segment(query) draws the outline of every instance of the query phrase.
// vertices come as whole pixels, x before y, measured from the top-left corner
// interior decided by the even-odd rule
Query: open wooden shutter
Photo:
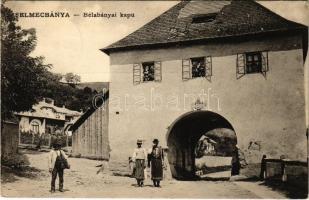
[[[262,64],[261,68],[261,72],[266,79],[266,74],[269,69],[268,64],[268,53],[269,52],[265,51],[261,53],[262,61],[261,66]]]
[[[136,85],[141,83],[141,64],[133,64],[133,84]]]
[[[210,82],[211,82],[212,70],[212,57],[210,56],[206,56],[205,59],[205,78]]]
[[[245,54],[237,54],[236,69],[236,78],[238,79],[245,75],[246,71],[246,67]]]
[[[155,61],[154,64],[154,80],[157,82],[161,82],[162,78],[161,63],[160,61]]]
[[[183,80],[187,80],[191,79],[191,66],[190,62],[191,63],[190,59],[183,59],[182,62],[182,78]]]

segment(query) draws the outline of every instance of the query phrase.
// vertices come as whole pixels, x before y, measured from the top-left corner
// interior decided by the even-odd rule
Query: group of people
[[[134,163],[133,177],[135,177],[137,181],[137,185],[142,188],[144,184],[145,175],[146,161],[147,159],[147,167],[152,169],[151,170],[151,178],[155,187],[160,187],[160,182],[163,178],[164,156],[163,149],[157,144],[159,144],[159,140],[158,139],[154,139],[152,148],[148,151],[144,148],[142,148],[142,140],[137,140],[137,148],[135,148],[133,153],[132,160]]]
[[[137,140],[137,148],[135,148],[132,158],[132,160],[134,163],[134,171],[133,176],[136,178],[138,186],[141,187],[144,185],[145,174],[145,170],[146,166],[151,169],[151,178],[155,187],[160,187],[160,182],[163,178],[164,156],[162,147],[158,145],[159,143],[158,139],[154,139],[152,148],[148,151],[142,147],[142,140]],[[61,143],[57,142],[53,143],[53,148],[50,152],[48,162],[49,171],[51,174],[51,193],[55,192],[55,182],[58,175],[59,178],[59,191],[61,192],[65,191],[63,189],[64,177],[63,179],[64,169],[70,168],[67,160],[67,156],[61,148]],[[146,165],[146,160],[148,161]]]

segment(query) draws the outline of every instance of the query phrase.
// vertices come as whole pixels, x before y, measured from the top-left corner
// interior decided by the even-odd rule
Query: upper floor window
[[[139,84],[142,82],[149,82],[153,81],[160,82],[162,79],[161,66],[161,62],[159,61],[151,61],[153,62],[148,62],[138,63],[133,65],[133,84]]]
[[[194,78],[203,77],[210,81],[211,81],[212,71],[212,58],[211,56],[208,56],[204,57],[198,57],[187,59],[182,60],[182,79],[184,80],[188,80]]]
[[[155,69],[154,62],[145,62],[143,63],[142,64],[142,70],[143,82],[152,81],[154,81],[155,71]]]
[[[261,52],[253,52],[251,53],[246,53],[246,73],[261,73],[262,71],[262,59]]]
[[[192,78],[199,77],[205,77],[205,57],[199,57],[197,58],[191,58],[192,68]]]
[[[266,74],[269,69],[268,62],[268,52],[266,51],[264,52],[250,52],[239,54],[237,54],[237,67],[236,72],[237,80],[246,74],[261,73],[265,78],[266,76]]]

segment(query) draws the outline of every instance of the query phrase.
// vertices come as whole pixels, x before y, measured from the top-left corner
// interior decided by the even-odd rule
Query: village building
[[[196,146],[195,151],[195,157],[199,158],[199,157],[211,155],[215,155],[216,154],[216,150],[215,147],[217,143],[217,142],[208,137],[204,135],[199,139],[199,140]]]
[[[259,163],[263,154],[276,158],[285,155],[292,159],[306,159],[306,138],[304,82],[304,61],[307,55],[308,39],[308,27],[285,19],[253,1],[182,1],[142,27],[124,38],[102,49],[110,58],[110,82],[109,91],[108,130],[111,149],[111,161],[116,160],[126,162],[136,144],[136,139],[144,139],[143,147],[151,147],[151,141],[155,138],[159,139],[160,145],[167,149],[168,160],[173,177],[178,178],[194,176],[195,147],[201,136],[212,130],[220,128],[232,130],[237,138],[237,145],[251,163]],[[248,148],[251,143],[257,143],[260,148]],[[257,156],[250,158],[251,154]]]
[[[107,88],[93,97],[92,105],[90,107],[68,130],[72,132],[72,157],[82,157],[91,159],[95,159],[108,161],[110,156],[110,151],[108,133],[108,96],[109,98],[108,89],[108,84]]]
[[[69,109],[64,106],[60,107],[54,105],[54,100],[47,98],[45,98],[37,104],[33,105],[32,110],[23,112],[15,113],[19,118],[19,130],[20,134],[27,133],[35,134],[39,135],[46,134],[52,134],[57,130],[65,134],[67,133],[68,127],[72,125],[82,114],[82,112],[75,111]]]

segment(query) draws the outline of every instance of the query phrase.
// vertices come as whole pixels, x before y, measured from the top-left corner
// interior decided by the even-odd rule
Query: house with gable
[[[39,137],[43,135],[48,135],[54,133],[58,130],[63,134],[67,134],[68,129],[82,114],[82,112],[71,110],[65,107],[64,105],[61,107],[54,105],[54,100],[49,98],[44,98],[43,100],[32,106],[32,110],[28,111],[16,113],[15,114],[19,119],[19,128],[20,138],[27,134]],[[24,141],[19,141],[22,142]]]

